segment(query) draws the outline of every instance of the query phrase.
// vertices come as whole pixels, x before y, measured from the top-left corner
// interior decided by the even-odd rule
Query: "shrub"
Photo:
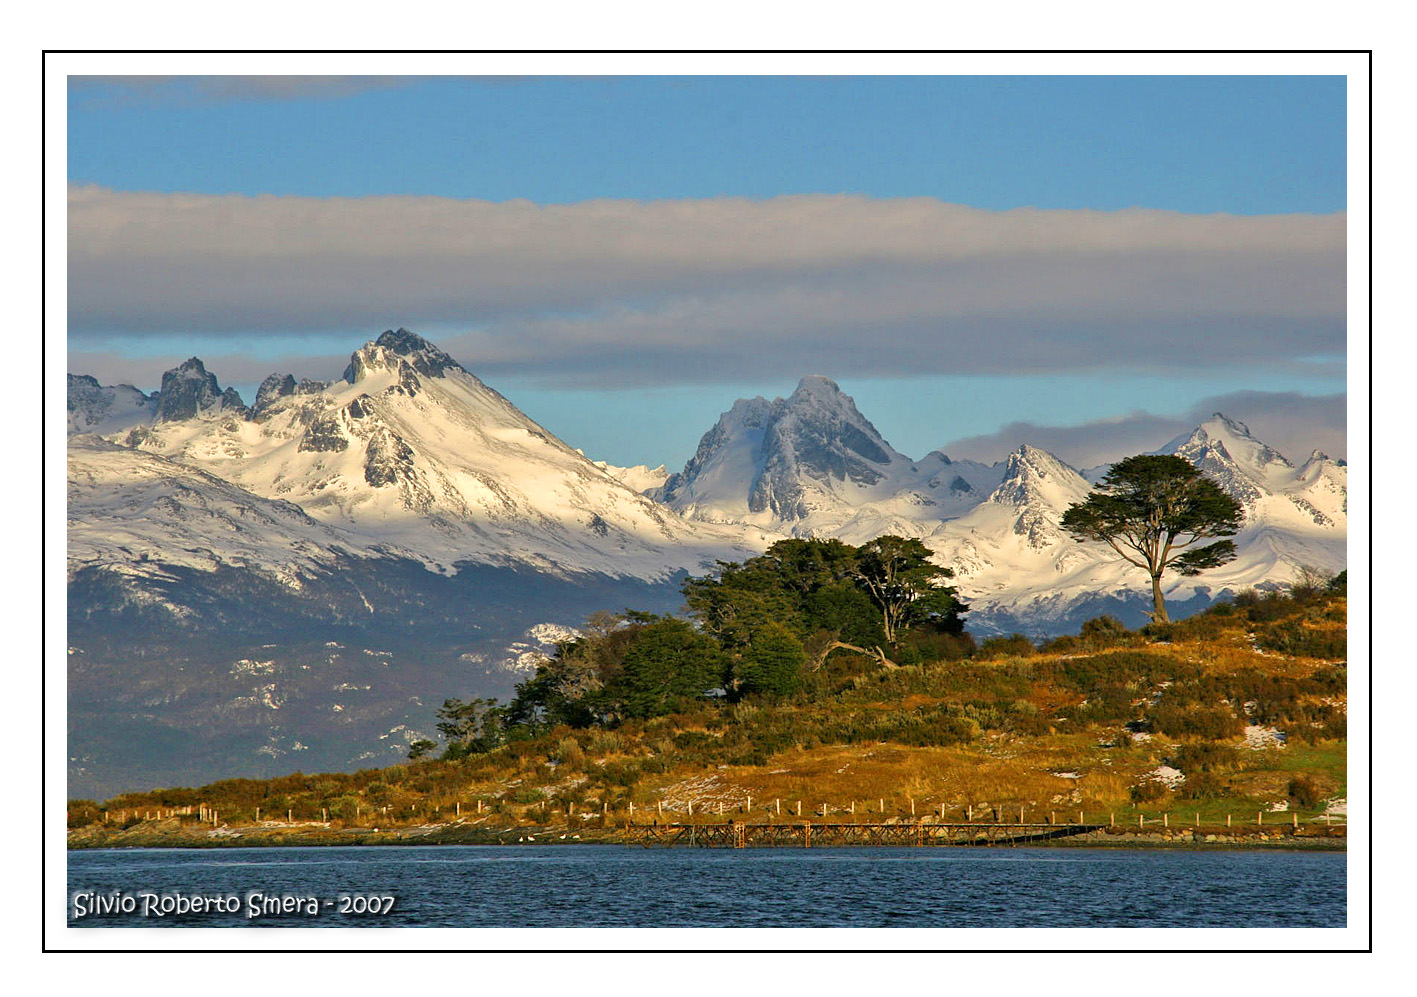
[[[1298,569],[1298,577],[1289,590],[1289,596],[1297,602],[1304,603],[1313,601],[1326,592],[1330,590],[1334,575],[1327,570],[1302,564]]]
[[[552,759],[562,765],[573,767],[581,765],[584,761],[585,755],[580,743],[575,737],[567,737],[558,741],[552,755]]]
[[[1288,786],[1288,797],[1299,806],[1308,809],[1313,809],[1321,803],[1325,795],[1316,781],[1307,775],[1297,775],[1290,779]]]
[[[1087,621],[1081,626],[1080,635],[1081,641],[1095,651],[1115,646],[1128,640],[1130,633],[1121,621],[1110,615],[1103,615]]]
[[[924,661],[957,661],[973,656],[977,650],[976,644],[972,636],[967,633],[956,634],[927,631],[911,632],[908,638],[910,645],[918,649]]]
[[[1218,639],[1228,631],[1233,629],[1235,624],[1226,618],[1224,614],[1199,614],[1171,625],[1171,636],[1173,640],[1180,639],[1205,641]]]
[[[624,750],[624,740],[620,733],[602,728],[593,728],[586,737],[585,750],[594,755],[602,756]]]
[[[513,803],[520,804],[531,804],[540,802],[548,798],[542,789],[529,786],[518,786],[507,795],[506,799]]]
[[[1157,732],[1173,737],[1193,737],[1214,741],[1221,740],[1240,734],[1244,726],[1229,708],[1192,707],[1178,708],[1159,705],[1147,715]]]
[[[894,652],[897,663],[901,665],[911,665],[920,664],[924,659],[920,649],[911,643],[902,643]]]
[[[1150,641],[1158,643],[1172,643],[1177,635],[1176,624],[1169,623],[1149,623],[1142,627],[1140,633]]]
[[[893,731],[890,740],[910,746],[925,747],[949,746],[968,742],[979,734],[980,726],[968,717],[936,716],[905,724]]]
[[[1293,600],[1278,592],[1272,591],[1256,598],[1247,608],[1246,615],[1251,622],[1271,622],[1294,614],[1299,610]],[[1239,601],[1237,596],[1237,606]]]
[[[1155,802],[1167,797],[1170,791],[1166,784],[1158,780],[1148,779],[1130,788],[1129,793],[1130,799],[1135,803],[1146,803]]]
[[[623,761],[609,762],[601,766],[599,774],[602,780],[609,785],[617,785],[632,789],[640,780],[643,770],[641,762],[636,759],[628,759]]]
[[[1231,794],[1231,787],[1211,771],[1199,771],[1192,774],[1188,774],[1185,782],[1180,788],[1177,794],[1180,798],[1193,800],[1214,798],[1227,796]]]
[[[1346,713],[1339,712],[1335,715],[1324,720],[1323,737],[1342,740],[1347,738]]]
[[[1289,655],[1334,660],[1347,659],[1347,628],[1322,630],[1303,626],[1298,620],[1290,620],[1265,629],[1257,635],[1256,642],[1262,647]]]
[[[1168,763],[1186,774],[1189,781],[1193,775],[1236,766],[1239,762],[1239,754],[1237,749],[1228,745],[1209,743],[1179,745],[1176,749]]]
[[[1075,653],[1081,649],[1083,645],[1081,639],[1074,635],[1061,635],[1043,643],[1040,648],[1042,652],[1053,654],[1068,654]]]
[[[1037,649],[1029,639],[1022,634],[1016,633],[1007,637],[992,637],[985,640],[979,645],[979,657],[987,659],[1010,657],[1024,657],[1033,655],[1037,653]]]

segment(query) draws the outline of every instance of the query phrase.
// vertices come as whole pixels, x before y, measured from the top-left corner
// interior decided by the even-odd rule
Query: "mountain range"
[[[430,722],[432,705],[448,695],[506,695],[520,668],[592,610],[627,606],[672,612],[683,577],[753,556],[783,536],[835,537],[858,544],[885,533],[919,537],[955,572],[974,632],[1060,633],[1103,611],[1140,623],[1147,604],[1136,570],[1103,548],[1075,543],[1057,525],[1064,509],[1085,497],[1106,467],[1080,471],[1028,444],[994,464],[952,460],[937,450],[916,461],[896,451],[832,380],[808,375],[788,398],[738,399],[707,433],[682,471],[593,461],[550,433],[434,345],[400,328],[356,349],[341,377],[319,382],[272,373],[249,406],[194,357],[165,374],[156,393],[68,375],[68,513],[71,795],[237,774],[269,774],[299,764],[334,768],[397,759]],[[1305,565],[1337,572],[1346,562],[1346,465],[1315,451],[1298,467],[1238,423],[1219,414],[1156,451],[1188,458],[1245,506],[1236,561],[1196,578],[1168,578],[1168,603],[1181,615],[1241,587],[1285,584]]]

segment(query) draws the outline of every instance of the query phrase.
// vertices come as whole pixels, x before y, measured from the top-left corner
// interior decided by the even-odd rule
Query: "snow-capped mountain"
[[[996,469],[972,462],[953,463],[939,451],[915,462],[892,448],[833,380],[814,374],[803,379],[790,397],[739,399],[705,435],[684,470],[669,477],[657,497],[688,518],[712,522],[742,523],[796,536],[831,536],[858,543],[886,533],[919,536],[925,526],[971,507],[1000,479]]]
[[[1288,528],[1295,524],[1290,507],[1299,511],[1300,517],[1325,530],[1346,518],[1346,466],[1315,449],[1302,467],[1298,469],[1280,453],[1252,436],[1247,426],[1217,413],[1187,436],[1174,440],[1159,452],[1181,456],[1207,473],[1220,487],[1246,507],[1248,525],[1268,520]]]
[[[788,399],[740,399],[703,438],[695,456],[658,494],[689,518],[746,523],[798,536],[832,536],[857,544],[884,533],[921,537],[956,574],[961,593],[972,603],[971,626],[978,630],[1017,629],[1038,633],[1063,631],[1106,610],[1140,624],[1147,608],[1137,571],[1102,545],[1077,543],[1058,525],[1067,507],[1083,500],[1109,469],[1106,465],[1080,472],[1046,451],[1025,444],[999,464],[953,461],[938,450],[915,462],[893,449],[831,380],[812,376]],[[1178,613],[1202,607],[1227,590],[1294,581],[1301,566],[1339,572],[1346,562],[1346,466],[1317,452],[1299,469],[1242,425],[1219,414],[1156,452],[1174,453],[1195,463],[1245,506],[1246,527],[1234,538],[1240,554],[1231,564],[1189,579],[1173,574],[1164,583]]]
[[[405,330],[387,332],[354,353],[342,377],[332,382],[303,381],[278,373],[264,380],[249,411],[194,358],[165,375],[151,424],[109,437],[190,468],[197,468],[266,499],[294,503],[314,521],[400,550],[443,572],[463,562],[528,566],[555,573],[587,572],[652,579],[709,568],[717,560],[750,557],[770,541],[754,532],[686,521],[645,496],[543,429],[442,351]]]

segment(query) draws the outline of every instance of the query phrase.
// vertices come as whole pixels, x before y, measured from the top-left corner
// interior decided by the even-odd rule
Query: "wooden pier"
[[[891,846],[1007,846],[1070,837],[1106,828],[1104,824],[997,823],[927,823],[921,822],[865,823],[794,822],[760,823],[730,821],[719,824],[627,824],[626,829],[633,841],[646,847],[701,847],[705,848]]]

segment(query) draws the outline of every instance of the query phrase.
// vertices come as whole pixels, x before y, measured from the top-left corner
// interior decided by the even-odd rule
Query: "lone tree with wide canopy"
[[[1169,623],[1160,581],[1168,566],[1186,577],[1228,563],[1237,555],[1234,543],[1227,539],[1196,547],[1201,540],[1234,536],[1243,524],[1243,507],[1184,458],[1166,455],[1137,455],[1115,463],[1085,502],[1073,504],[1066,511],[1060,524],[1078,541],[1106,542],[1127,562],[1147,571],[1152,581],[1153,622]]]

